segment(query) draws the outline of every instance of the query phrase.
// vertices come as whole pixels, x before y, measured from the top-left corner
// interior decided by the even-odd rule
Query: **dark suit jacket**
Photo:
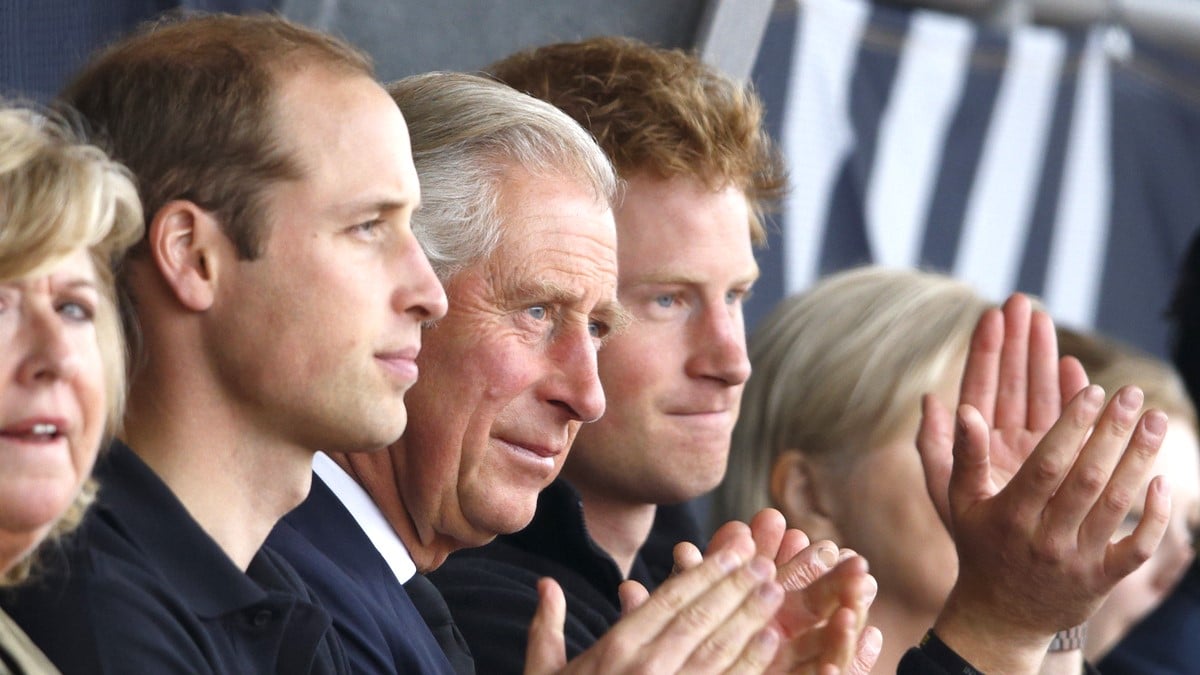
[[[268,539],[267,547],[283,555],[312,589],[331,615],[355,674],[391,674],[404,673],[454,675],[455,671],[395,575],[350,513],[328,487],[314,473],[311,493],[305,502],[281,520]]]

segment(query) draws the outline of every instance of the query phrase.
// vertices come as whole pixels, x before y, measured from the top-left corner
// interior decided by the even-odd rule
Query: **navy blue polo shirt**
[[[77,533],[46,556],[42,567],[32,582],[2,594],[0,604],[65,675],[84,673],[326,674],[351,672],[341,645],[333,631],[330,617],[282,557],[262,549],[243,573],[190,515],[168,487],[128,447],[118,442],[102,458],[95,471],[102,490]]]

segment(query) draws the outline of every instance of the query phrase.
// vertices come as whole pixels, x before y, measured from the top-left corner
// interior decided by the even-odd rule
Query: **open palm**
[[[1045,314],[1034,310],[1028,297],[1016,293],[999,309],[991,309],[981,317],[972,336],[960,389],[959,404],[974,407],[989,427],[990,493],[995,494],[1007,484],[1059,416],[1065,403],[1087,385],[1087,376],[1078,361],[1070,357],[1059,360],[1053,324]],[[953,532],[947,497],[954,439],[953,411],[948,410],[932,394],[923,398],[922,419],[917,441],[926,475],[927,488],[940,516],[948,529]]]

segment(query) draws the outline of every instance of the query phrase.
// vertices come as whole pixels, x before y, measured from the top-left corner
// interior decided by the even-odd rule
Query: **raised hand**
[[[1006,485],[997,485],[992,459],[993,443],[1007,453],[1011,438],[996,434],[983,414],[968,404],[959,405],[947,499],[950,521],[960,562],[959,577],[934,627],[939,636],[980,670],[1011,673],[1036,672],[1053,633],[1085,622],[1119,580],[1139,566],[1153,553],[1165,530],[1170,512],[1168,489],[1161,476],[1150,483],[1142,519],[1128,537],[1110,542],[1149,473],[1166,429],[1166,416],[1157,410],[1140,414],[1143,394],[1135,387],[1122,388],[1106,407],[1101,388],[1090,385],[1074,397]]]
[[[672,577],[638,607],[625,615],[603,638],[571,662],[566,662],[562,630],[566,605],[560,588],[553,580],[543,579],[539,585],[540,603],[530,630],[525,673],[532,675],[555,673],[624,673],[628,672],[763,673],[773,660],[781,640],[780,632],[769,623],[783,601],[783,590],[774,580],[774,563],[754,554],[754,545],[747,536],[705,559],[700,565]]]
[[[1053,323],[1045,313],[1033,310],[1030,300],[1025,295],[1013,294],[1000,310],[988,310],[980,319],[972,336],[960,390],[959,403],[969,405],[980,414],[989,431],[990,482],[997,490],[1008,482],[1059,416],[1065,403],[1087,384],[1087,376],[1075,358],[1058,359],[1057,344]],[[947,496],[954,441],[953,415],[932,395],[926,395],[922,402],[922,418],[917,439],[929,493],[944,523],[951,529]]]
[[[865,625],[867,612],[877,590],[877,583],[867,572],[867,562],[849,549],[840,549],[830,540],[811,543],[803,531],[787,528],[784,517],[776,509],[763,509],[747,524],[733,520],[719,528],[709,543],[709,554],[746,540],[752,540],[758,555],[775,560],[778,580],[787,593],[773,624],[786,640],[769,672],[869,673],[878,657],[882,646],[882,635],[876,628]],[[690,569],[704,558],[692,544],[682,543],[675,548],[675,573]],[[634,589],[623,587],[622,593],[633,593]]]

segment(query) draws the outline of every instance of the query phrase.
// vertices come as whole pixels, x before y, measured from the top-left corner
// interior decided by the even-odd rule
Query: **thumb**
[[[996,491],[991,480],[988,427],[979,411],[969,404],[961,404],[958,409],[956,419],[952,468],[949,489],[949,499],[952,513],[959,513],[984,499],[992,497]]]
[[[545,576],[538,581],[539,604],[530,625],[526,654],[525,675],[549,675],[557,672],[566,665],[566,651],[563,627],[565,622],[566,604],[563,592],[557,582]]]

